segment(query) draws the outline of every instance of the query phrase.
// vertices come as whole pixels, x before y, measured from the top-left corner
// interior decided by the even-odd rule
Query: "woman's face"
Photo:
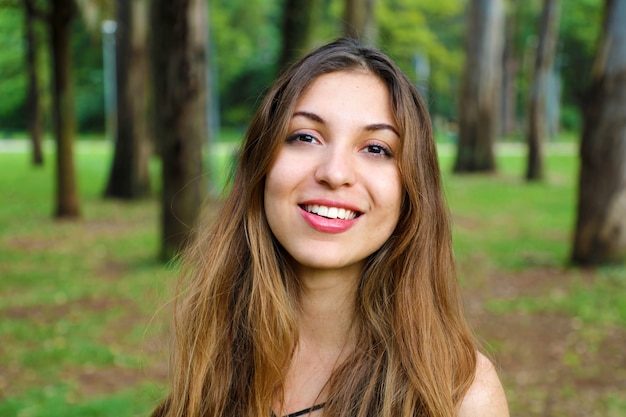
[[[365,259],[382,246],[392,233],[399,219],[403,189],[397,160],[402,144],[392,114],[388,89],[378,77],[362,71],[341,71],[318,76],[298,101],[290,121],[289,130],[267,175],[265,186],[265,211],[270,228],[276,238],[297,263],[297,271],[310,270],[336,270],[361,268]]]

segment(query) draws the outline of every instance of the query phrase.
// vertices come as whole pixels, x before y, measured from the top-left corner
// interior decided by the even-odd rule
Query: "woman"
[[[153,414],[157,416],[276,416],[297,415],[358,417],[453,416],[509,416],[501,385],[491,363],[480,354],[463,317],[458,294],[447,209],[442,194],[436,151],[427,110],[413,85],[389,58],[380,52],[346,39],[321,47],[288,69],[267,94],[248,130],[231,193],[210,227],[201,231],[186,257],[186,269],[175,318],[176,339],[170,396]]]

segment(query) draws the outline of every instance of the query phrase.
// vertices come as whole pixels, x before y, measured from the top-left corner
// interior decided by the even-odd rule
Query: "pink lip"
[[[318,231],[325,233],[338,234],[346,231],[355,225],[359,218],[359,217],[350,220],[338,219],[331,219],[308,212],[301,207],[299,207],[300,212],[303,217],[312,228]],[[330,207],[337,207],[346,209],[361,213],[360,210],[342,203],[333,202],[326,200],[317,200],[313,201],[308,201],[301,204],[301,206],[314,204],[327,206]]]

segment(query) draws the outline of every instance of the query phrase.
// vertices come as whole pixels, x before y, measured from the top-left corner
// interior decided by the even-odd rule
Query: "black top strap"
[[[309,408],[295,412],[283,417],[297,417],[302,416],[323,408],[325,405],[325,403],[321,403]],[[273,411],[271,411],[271,417],[276,417]]]

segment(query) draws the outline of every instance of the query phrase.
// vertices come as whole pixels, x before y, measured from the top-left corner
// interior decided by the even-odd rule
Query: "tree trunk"
[[[145,0],[118,0],[117,5],[118,22],[116,36],[117,110],[117,121],[115,151],[109,178],[105,193],[106,197],[133,199],[144,197],[150,194],[149,160],[151,153],[151,143],[148,126],[148,101],[149,63],[147,47],[147,6]]]
[[[279,70],[283,70],[290,64],[300,57],[308,46],[309,39],[315,7],[319,4],[319,0],[286,0],[283,8],[282,31],[282,42],[281,55],[279,59]]]
[[[581,168],[579,182],[578,211],[572,260],[575,264],[597,264],[626,261],[626,112],[626,24],[626,2],[619,0],[605,0],[605,18],[603,39],[600,43],[592,76],[591,89],[584,112],[584,123],[580,153],[581,159]]]
[[[73,0],[53,0],[49,23],[53,65],[53,91],[54,131],[57,147],[56,183],[57,187],[55,216],[59,218],[74,218],[80,216],[80,211],[73,155],[73,148],[75,121],[73,84],[71,66],[70,29],[70,24],[75,12],[75,5]]]
[[[27,113],[27,123],[32,145],[32,163],[35,165],[43,165],[44,160],[43,158],[42,141],[43,129],[40,99],[39,82],[37,74],[37,41],[34,29],[34,25],[36,18],[36,13],[34,7],[34,0],[24,0],[25,16],[26,56],[26,65],[28,74]]]
[[[152,5],[153,63],[156,123],[155,131],[162,160],[162,258],[168,260],[182,249],[186,243],[191,229],[198,215],[205,188],[202,179],[202,144],[207,134],[206,109],[206,6],[203,0],[154,0]]]
[[[527,132],[528,154],[526,180],[539,180],[543,178],[543,155],[542,146],[545,139],[548,124],[546,103],[549,92],[549,78],[551,74],[558,35],[557,31],[559,18],[559,0],[544,0],[542,13],[539,26],[539,40],[535,58],[534,75],[530,89],[528,115],[528,128]]]
[[[469,5],[466,44],[466,59],[462,83],[459,111],[459,137],[454,172],[490,172],[495,170],[494,143],[498,131],[502,60],[504,30],[503,25],[504,15],[501,0],[470,0]]]
[[[515,134],[517,130],[517,77],[519,69],[519,49],[517,46],[517,23],[518,19],[517,12],[517,8],[511,8],[506,16],[505,33],[505,40],[503,49],[502,72],[501,114],[500,129],[500,134],[506,136]]]
[[[353,38],[359,40],[363,43],[368,44],[374,44],[376,36],[376,26],[374,13],[375,9],[375,0],[345,0],[343,36]]]

